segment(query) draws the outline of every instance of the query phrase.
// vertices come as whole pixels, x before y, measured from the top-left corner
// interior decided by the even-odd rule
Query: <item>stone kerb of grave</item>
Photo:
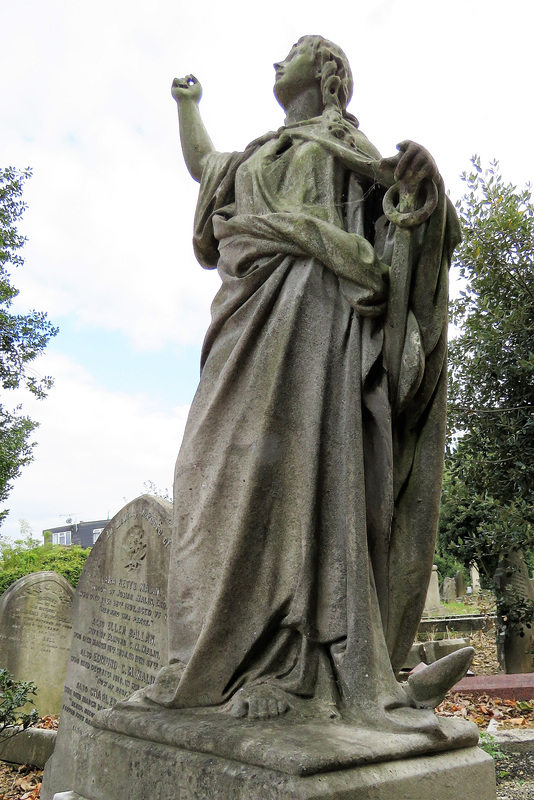
[[[113,705],[143,686],[153,682],[157,671],[167,662],[167,586],[172,504],[156,497],[145,495],[126,505],[108,524],[100,536],[87,560],[75,594],[73,610],[73,636],[67,673],[56,748],[46,767],[41,797],[50,800],[56,792],[67,791],[72,787],[73,771],[78,752],[85,747],[93,732],[91,721],[96,711]]]
[[[17,680],[32,681],[38,686],[38,692],[35,704],[41,715],[58,714],[60,709],[72,635],[71,613],[74,590],[63,576],[51,571],[43,571],[24,576],[9,587],[0,598],[0,666],[9,670]]]

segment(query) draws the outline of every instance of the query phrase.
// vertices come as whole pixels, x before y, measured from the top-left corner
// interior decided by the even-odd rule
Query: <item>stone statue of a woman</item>
[[[196,256],[204,268],[217,268],[222,279],[202,353],[202,373],[177,461],[174,485],[174,537],[169,580],[169,662],[143,696],[170,708],[218,706],[238,717],[261,718],[305,714],[326,715],[389,731],[437,731],[438,723],[431,709],[467,667],[471,650],[404,686],[396,680],[419,623],[432,564],[439,501],[444,440],[447,276],[451,253],[459,238],[457,221],[434,162],[424,147],[403,141],[399,155],[383,160],[346,108],[354,86],[347,58],[337,46],[319,36],[304,36],[276,66],[275,95],[286,113],[285,126],[252,142],[243,153],[216,153],[199,115],[200,85],[194,76],[174,80],[171,92],[178,105],[182,148],[189,173],[201,184],[193,237]]]

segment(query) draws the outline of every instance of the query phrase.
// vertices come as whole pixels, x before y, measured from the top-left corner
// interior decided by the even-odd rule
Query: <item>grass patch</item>
[[[472,604],[468,605],[460,601],[455,601],[457,602],[445,603],[443,604],[447,609],[451,615],[462,615],[460,614],[470,615],[479,614],[480,610],[477,606]]]

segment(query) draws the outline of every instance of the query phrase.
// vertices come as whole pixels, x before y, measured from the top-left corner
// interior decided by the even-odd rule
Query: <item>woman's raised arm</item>
[[[200,182],[201,177],[206,157],[215,150],[201,118],[198,105],[202,94],[202,88],[200,83],[193,75],[189,75],[184,78],[175,78],[172,83],[171,92],[177,103],[182,151],[187,168],[194,180]]]

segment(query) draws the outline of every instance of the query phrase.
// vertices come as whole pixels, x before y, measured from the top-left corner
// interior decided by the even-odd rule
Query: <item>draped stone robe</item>
[[[369,718],[408,701],[393,677],[409,649],[421,613],[433,557],[443,455],[447,276],[448,262],[456,237],[455,218],[440,188],[439,204],[429,221],[414,231],[409,264],[412,277],[395,407],[388,379],[386,313],[392,290],[389,272],[396,232],[383,215],[381,203],[386,186],[369,177],[381,157],[360,131],[354,129],[351,169],[337,157],[334,142],[318,119],[262,137],[240,154],[212,154],[203,172],[195,224],[195,251],[202,266],[218,269],[223,284],[212,305],[212,321],[204,343],[200,385],[193,401],[174,475],[174,538],[169,577],[169,636],[171,661],[187,665],[176,692],[175,707],[219,705],[244,685],[270,682],[302,698],[319,698]]]

